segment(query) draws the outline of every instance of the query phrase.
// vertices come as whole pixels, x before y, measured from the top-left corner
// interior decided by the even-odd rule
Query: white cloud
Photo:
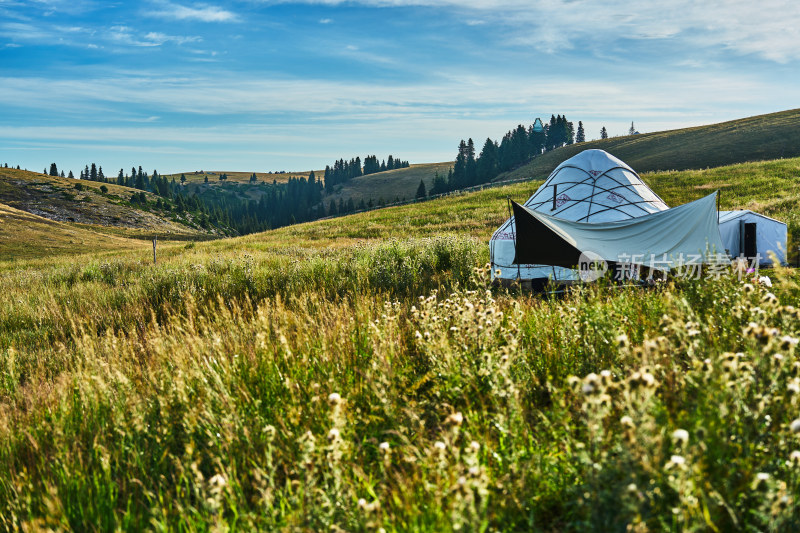
[[[195,36],[177,36],[169,35],[158,32],[150,32],[146,34],[141,38],[137,38],[133,29],[126,26],[112,26],[107,34],[108,39],[115,43],[132,46],[143,47],[156,47],[168,42],[173,42],[179,44],[194,42],[200,42],[202,38]]]
[[[333,20],[329,18],[322,18],[324,19],[320,19],[319,22],[321,24],[329,24],[333,22]]]
[[[547,51],[573,48],[578,38],[602,47],[619,38],[683,40],[691,45],[726,49],[741,54],[753,54],[772,61],[783,62],[800,60],[800,10],[794,0],[723,0],[719,2],[698,2],[694,0],[640,0],[636,2],[625,0],[609,0],[602,2],[591,0],[546,0],[534,2],[527,0],[286,0],[295,3],[334,5],[350,3],[376,7],[399,7],[410,6],[451,9],[469,25],[477,20],[503,25],[511,44],[532,46]]]
[[[177,20],[192,20],[204,22],[236,22],[240,19],[236,14],[232,12],[217,6],[203,4],[199,4],[192,7],[168,2],[163,2],[160,9],[149,11],[148,15],[160,18],[165,18]]]

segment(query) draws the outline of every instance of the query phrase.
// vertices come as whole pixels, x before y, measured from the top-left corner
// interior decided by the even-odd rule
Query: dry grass
[[[800,285],[793,271],[773,270],[772,289],[731,278],[680,282],[650,290],[597,285],[552,300],[488,289],[484,270],[489,234],[506,217],[505,195],[524,200],[539,183],[531,182],[423,203],[300,225],[235,239],[164,246],[157,267],[150,263],[149,249],[99,255],[0,262],[0,530],[188,530],[509,531],[796,530],[800,523],[800,441],[798,355]],[[730,184],[723,196],[723,207],[759,206],[792,221],[797,214],[793,180],[800,158],[693,172],[646,174],[645,179],[672,205],[701,196],[707,183]],[[34,217],[9,210],[23,227]]]
[[[59,222],[72,222],[90,225],[132,229],[136,233],[200,237],[205,234],[173,219],[175,214],[153,210],[145,210],[129,203],[132,194],[141,192],[127,187],[82,180],[56,177],[20,170],[0,167],[0,202],[13,207]],[[155,202],[158,197],[150,193],[144,193],[150,202]],[[103,194],[99,188],[104,185],[109,190]]]

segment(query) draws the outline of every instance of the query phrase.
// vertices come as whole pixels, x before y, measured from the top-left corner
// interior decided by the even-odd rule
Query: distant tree
[[[637,134],[634,124],[633,120],[631,123],[631,125],[628,131],[628,135],[634,135],[636,132]]]
[[[46,167],[45,167],[43,171],[44,176],[45,175],[48,175],[49,173]]]
[[[207,174],[204,179],[204,183],[208,183],[209,181]]]
[[[64,178],[65,176],[65,174],[63,170],[60,173],[60,177]]]
[[[103,174],[102,166],[100,166],[98,170],[98,180],[100,181],[104,181],[105,179],[104,172]]]
[[[447,192],[447,182],[446,178],[436,171],[434,177],[432,187],[430,193],[431,195],[435,195],[442,194]]]
[[[68,175],[67,177],[71,179],[74,179],[74,176],[72,171],[70,170]]]
[[[581,143],[585,142],[585,133],[582,121],[579,121],[578,128],[576,136],[576,143]]]
[[[95,163],[92,163],[91,166],[90,174],[89,175],[89,179],[92,181],[97,181],[98,177],[98,172]]]
[[[608,138],[608,134],[606,129],[604,126],[601,128],[600,137],[602,139],[606,139]]]
[[[425,185],[423,180],[420,180],[420,183],[416,192],[415,198],[419,199],[424,198],[427,196]]]
[[[58,177],[59,175],[58,169],[57,168],[56,163],[51,163],[49,174],[51,176],[53,176]]]
[[[185,184],[186,180],[185,174],[181,174],[180,180],[181,184]]]
[[[477,176],[475,153],[475,146],[472,138],[469,138],[467,144],[467,155],[465,171],[465,185],[470,186],[475,185]]]
[[[120,185],[124,185],[125,183],[125,177],[123,169],[121,168],[118,174],[117,179],[117,184]]]
[[[336,203],[334,200],[331,200],[329,206],[328,215],[330,216],[334,216],[338,214]]]
[[[109,190],[107,186],[104,184],[102,185],[101,185],[99,189],[100,189],[101,193],[106,194],[107,194]]]
[[[476,167],[476,177],[478,183],[483,183],[489,181],[497,175],[499,170],[498,153],[499,148],[497,144],[488,137],[477,160]],[[437,189],[436,180],[435,178],[433,188]],[[439,194],[439,192],[434,193],[432,189],[431,194]]]

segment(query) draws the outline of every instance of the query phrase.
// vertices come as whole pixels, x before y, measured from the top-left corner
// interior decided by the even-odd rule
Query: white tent
[[[641,265],[660,270],[666,270],[686,265],[718,261],[718,253],[724,250],[717,224],[716,192],[703,198],[671,209],[624,220],[588,223],[565,220],[513,203],[517,234],[515,260],[524,263],[538,262],[565,267],[576,265],[583,260],[602,260],[607,263]]]
[[[545,182],[523,205],[528,208],[561,219],[578,222],[601,223],[625,220],[669,209],[667,205],[644,183],[635,171],[622,161],[602,150],[586,150],[563,162],[553,171]],[[513,265],[515,250],[515,226],[513,217],[505,221],[493,235],[490,244],[490,257],[493,279],[510,280],[530,280],[535,279],[578,280],[578,273],[573,269],[542,265]]]
[[[745,256],[751,258],[760,256],[760,264],[767,267],[772,265],[771,252],[776,255],[781,264],[786,264],[787,242],[787,224],[748,210],[738,210],[736,211],[719,211],[719,230],[722,241],[729,255],[733,257]]]

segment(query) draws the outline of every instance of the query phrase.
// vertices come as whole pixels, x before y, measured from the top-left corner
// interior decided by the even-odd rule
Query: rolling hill
[[[500,175],[495,181],[501,181],[525,178],[544,178],[563,161],[586,149],[602,149],[623,160],[639,173],[655,171],[701,169],[752,161],[761,161],[800,156],[800,109],[756,116],[705,126],[617,137],[570,145],[545,153],[517,169]]]
[[[0,203],[0,248],[4,262],[25,259],[114,251],[133,250],[147,251],[150,245],[145,241],[107,234],[81,225],[55,221],[20,210]]]
[[[191,216],[156,207],[157,195],[144,193],[149,205],[145,206],[130,201],[132,195],[141,191],[113,184],[104,184],[90,181],[65,178],[9,168],[0,168],[0,203],[53,221],[84,226],[92,231],[112,234],[124,237],[137,237],[150,238],[154,235],[168,236],[172,239],[203,238],[214,236],[213,232],[202,230],[193,223]]]
[[[544,179],[558,164],[583,150],[596,148],[605,150],[623,160],[638,172],[697,169],[710,168],[752,161],[760,161],[800,156],[800,108],[704,126],[618,137],[570,145],[548,152],[512,171],[501,174],[493,181],[498,182],[525,179]],[[377,201],[383,197],[388,203],[397,198],[413,199],[421,178],[429,191],[436,172],[446,175],[453,161],[412,166],[408,168],[357,178],[345,184],[333,195],[334,200],[352,198],[357,202],[361,199]]]

